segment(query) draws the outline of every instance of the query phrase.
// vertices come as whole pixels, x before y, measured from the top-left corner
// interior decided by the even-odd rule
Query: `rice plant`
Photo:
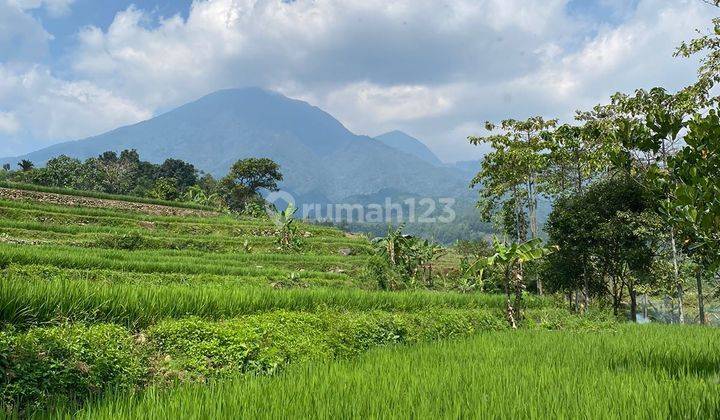
[[[375,350],[355,360],[297,365],[274,377],[239,377],[235,380],[204,385],[187,385],[171,390],[155,388],[139,393],[120,393],[89,405],[79,412],[58,410],[56,417],[93,419],[250,418],[264,419],[303,418],[479,418],[497,419],[562,418],[654,419],[659,418],[717,418],[720,414],[719,354],[720,338],[713,330],[688,327],[656,326],[622,327],[618,332],[592,333],[535,331],[489,332],[461,341],[426,344],[410,347],[400,346]]]

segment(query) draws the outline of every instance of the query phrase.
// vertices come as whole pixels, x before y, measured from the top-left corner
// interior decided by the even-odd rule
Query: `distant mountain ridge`
[[[0,159],[0,163],[15,163],[20,159],[27,159],[41,165],[51,158],[62,154],[82,159],[110,150],[136,149],[144,160],[160,162],[167,158],[178,158],[192,163],[199,169],[222,177],[236,160],[249,157],[269,157],[278,162],[285,177],[281,187],[296,194],[338,201],[349,196],[371,194],[389,188],[409,194],[427,196],[453,196],[466,194],[468,180],[461,171],[443,166],[437,157],[418,140],[399,132],[389,133],[378,140],[352,133],[328,113],[305,102],[288,98],[280,94],[258,88],[243,88],[218,91],[148,120],[84,139],[59,144],[19,157]]]
[[[419,140],[399,130],[395,130],[376,137],[374,138],[380,141],[386,145],[416,157],[429,163],[436,166],[441,166],[443,163],[426,145]]]

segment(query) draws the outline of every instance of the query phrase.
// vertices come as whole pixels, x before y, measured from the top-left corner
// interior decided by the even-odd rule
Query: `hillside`
[[[426,162],[436,166],[442,165],[442,163],[438,157],[423,143],[419,140],[401,131],[395,130],[375,137],[375,139],[390,147],[394,148],[408,154],[416,157]]]
[[[178,380],[195,382],[247,372],[267,375],[287,364],[305,360],[322,360],[355,355],[369,348],[389,343],[414,343],[470,334],[476,331],[507,329],[501,296],[478,293],[466,294],[452,292],[453,284],[439,285],[435,291],[380,292],[378,282],[366,272],[374,248],[364,237],[349,235],[333,228],[299,224],[297,249],[283,249],[278,246],[278,227],[265,218],[238,217],[151,204],[49,193],[3,189],[0,199],[0,357],[13,357],[13,371],[27,372],[20,376],[8,376],[0,386],[6,408],[19,404],[39,404],[49,398],[72,394],[81,401],[90,391]],[[557,326],[582,329],[585,321],[557,308],[551,300],[528,297],[525,326],[532,328],[550,319]],[[69,364],[83,369],[62,370]],[[86,372],[97,372],[98,377],[86,376]]]
[[[16,164],[19,159],[27,159],[39,164],[61,154],[79,158],[91,157],[108,150],[136,149],[144,159],[159,163],[168,158],[178,158],[192,163],[199,169],[221,177],[237,159],[252,157],[268,157],[280,163],[285,179],[281,187],[300,196],[310,196],[314,201],[330,200],[338,202],[351,195],[372,193],[391,187],[409,194],[434,196],[459,194],[467,189],[467,180],[456,170],[439,167],[368,137],[355,135],[329,114],[302,101],[290,99],[279,94],[257,88],[247,88],[218,91],[151,119],[89,138],[55,145],[24,156],[0,159],[0,163]]]

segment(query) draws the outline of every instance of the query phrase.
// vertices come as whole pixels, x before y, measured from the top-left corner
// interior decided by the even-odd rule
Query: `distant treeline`
[[[10,181],[28,183],[50,187],[64,188],[113,194],[139,196],[165,200],[177,200],[191,187],[197,185],[211,187],[215,182],[211,175],[207,174],[199,177],[197,169],[191,164],[178,159],[167,159],[160,165],[141,160],[137,150],[123,150],[119,155],[113,151],[108,151],[83,161],[63,155],[50,159],[44,167],[38,168],[31,162],[25,160],[18,163],[20,170],[13,172],[6,166],[6,179]]]
[[[111,150],[83,161],[63,155],[50,159],[44,167],[36,167],[33,162],[26,160],[18,162],[18,170],[13,170],[9,164],[4,165],[0,175],[0,181],[5,181],[89,192],[139,197],[169,201],[179,201],[237,211],[245,211],[251,208],[256,210],[257,204],[261,202],[260,189],[276,190],[278,181],[283,180],[278,165],[268,158],[250,158],[237,161],[226,176],[217,180],[212,175],[200,172],[190,163],[177,159],[167,159],[160,164],[143,161],[136,150],[124,150],[118,154]]]

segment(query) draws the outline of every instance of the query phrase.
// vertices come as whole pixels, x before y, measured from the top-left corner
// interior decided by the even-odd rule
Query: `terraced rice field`
[[[528,297],[520,332],[508,331],[503,296],[435,290],[380,291],[365,274],[365,266],[374,249],[366,238],[319,226],[300,224],[303,246],[294,252],[277,249],[274,225],[266,219],[209,214],[177,216],[126,210],[0,199],[0,370],[0,404],[9,416],[111,418],[229,418],[238,413],[246,417],[354,417],[474,417],[475,411],[490,404],[489,417],[511,417],[571,413],[554,400],[546,400],[530,390],[545,385],[556,372],[563,381],[573,381],[571,373],[550,360],[556,356],[588,375],[580,385],[589,388],[588,378],[598,374],[610,386],[631,386],[611,375],[623,366],[638,367],[639,362],[602,356],[600,349],[626,345],[623,336],[640,346],[640,335],[622,326],[603,312],[581,317],[569,313],[555,298]],[[691,399],[716,385],[692,377],[688,361],[669,351],[667,364],[676,363],[691,390],[681,395]],[[659,382],[658,392],[669,393],[676,384],[662,380],[666,366],[651,366],[641,381]],[[689,329],[688,338],[716,347],[715,339]],[[575,359],[569,360],[549,347],[554,340],[568,347]],[[696,412],[706,414],[715,400],[706,398]],[[668,414],[667,408],[654,402],[649,414]],[[673,330],[671,340],[681,339],[683,332]],[[706,364],[715,363],[710,354],[702,353]],[[515,407],[523,398],[535,405]],[[361,356],[376,347],[391,348]],[[603,399],[596,407],[603,408],[609,403]],[[545,376],[533,379],[535,369]],[[519,370],[520,382],[511,381]]]

